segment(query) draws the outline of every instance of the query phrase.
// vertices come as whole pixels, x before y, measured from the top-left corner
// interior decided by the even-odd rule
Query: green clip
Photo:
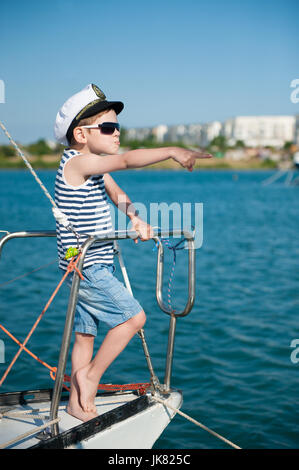
[[[71,258],[77,255],[78,255],[79,251],[78,249],[73,247],[69,247],[66,252],[65,257],[66,260]]]

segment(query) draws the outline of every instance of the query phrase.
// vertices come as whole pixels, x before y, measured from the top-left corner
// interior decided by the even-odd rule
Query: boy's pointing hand
[[[145,241],[150,239],[154,236],[154,232],[151,226],[138,217],[134,217],[131,219],[132,225],[132,229],[138,234],[138,238],[142,239],[141,240],[141,241]],[[137,238],[133,240],[136,244],[138,243],[138,239]]]
[[[182,167],[186,168],[190,171],[192,171],[195,163],[196,159],[205,158],[210,158],[213,156],[210,154],[186,149],[178,147],[174,147],[173,150],[172,158],[179,163]]]

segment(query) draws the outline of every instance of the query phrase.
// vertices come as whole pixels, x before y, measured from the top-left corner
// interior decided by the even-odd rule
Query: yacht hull
[[[28,448],[35,449],[122,449],[150,449],[174,416],[175,412],[155,401],[151,393],[140,396],[133,392],[119,393],[107,393],[97,395],[95,402],[99,416],[85,423],[70,415],[66,411],[67,398],[62,398],[59,407],[58,416],[59,420],[59,432],[57,436],[49,437],[49,429],[40,431],[40,426],[44,425],[49,416],[51,400],[44,400],[47,391],[27,391],[14,394],[0,394],[0,412],[5,414],[0,420],[0,446],[5,448],[14,449]],[[173,407],[180,408],[182,401],[182,393],[177,390],[171,390],[166,396],[158,395]],[[32,411],[39,417],[32,419],[26,412]],[[21,437],[30,432],[35,433],[25,437]]]

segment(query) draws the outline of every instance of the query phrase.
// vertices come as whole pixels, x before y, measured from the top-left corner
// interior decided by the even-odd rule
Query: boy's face
[[[83,129],[87,140],[86,144],[90,152],[96,154],[117,154],[120,144],[119,139],[120,133],[116,128],[112,135],[107,135],[102,133],[100,127],[95,129]],[[111,109],[101,116],[96,119],[92,125],[96,126],[105,122],[118,122],[117,117],[115,111]]]

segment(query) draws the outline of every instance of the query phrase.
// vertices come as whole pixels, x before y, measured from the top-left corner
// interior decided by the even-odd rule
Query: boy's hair
[[[96,119],[100,117],[112,109],[113,108],[108,108],[90,117],[81,119],[76,126],[77,127],[88,125],[90,125],[94,123]],[[75,140],[74,136],[72,131],[72,138],[70,144],[71,145],[73,145],[77,143],[76,138]],[[90,130],[88,129],[87,129],[88,131]]]

